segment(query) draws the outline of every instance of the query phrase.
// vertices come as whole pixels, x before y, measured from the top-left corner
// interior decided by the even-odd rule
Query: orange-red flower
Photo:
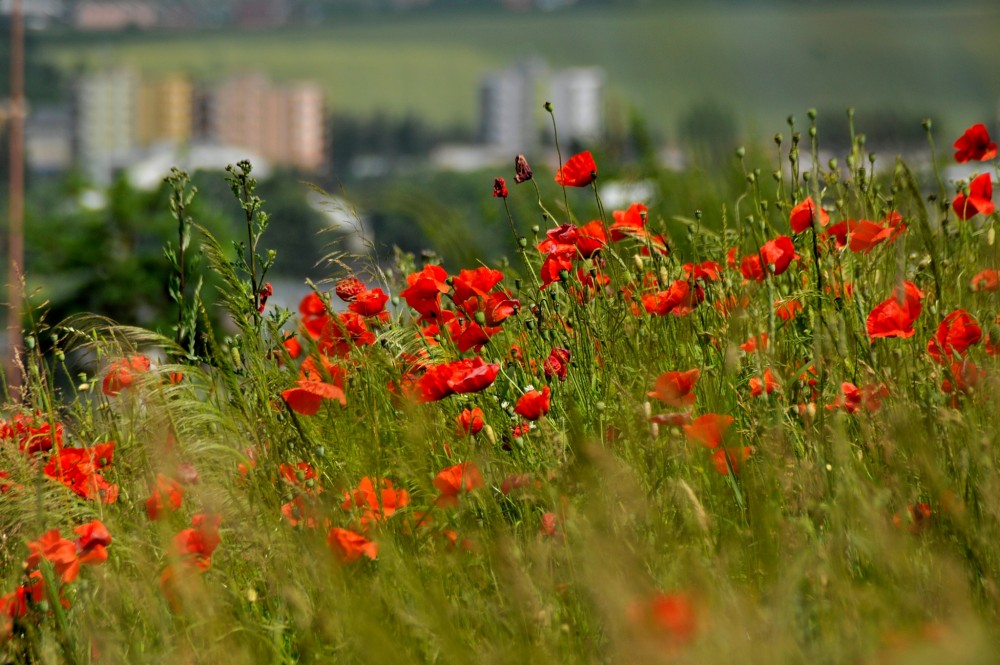
[[[817,210],[819,226],[826,227],[829,222],[829,215],[822,208],[814,203],[811,197],[808,197],[793,208],[790,214],[790,222],[791,230],[795,233],[800,233],[813,226],[814,222],[817,221]]]
[[[611,240],[617,242],[626,238],[633,237],[644,238],[647,233],[645,227],[648,216],[648,208],[642,203],[633,203],[626,211],[615,210],[612,214],[615,221],[610,225]]]
[[[68,487],[76,494],[86,499],[92,499],[107,503],[113,503],[117,500],[119,489],[117,485],[111,484],[101,475],[100,471],[111,464],[115,445],[113,441],[86,448],[59,448],[52,454],[43,470],[47,476],[60,482]]]
[[[105,395],[116,396],[123,390],[131,386],[136,375],[150,370],[150,359],[142,355],[131,355],[112,364],[103,380],[102,389]]]
[[[205,514],[198,514],[192,517],[192,526],[176,534],[171,545],[171,555],[185,565],[191,566],[201,571],[207,570],[211,564],[211,557],[220,542],[218,531],[221,521],[221,515]]]
[[[346,395],[341,387],[321,381],[300,379],[295,387],[282,391],[282,397],[292,410],[302,415],[314,415],[318,412],[323,400],[338,400],[342,406],[346,406]]]
[[[970,161],[986,161],[997,157],[997,144],[992,141],[984,124],[979,123],[970,127],[954,142],[953,146],[956,150],[955,157],[956,162],[963,163]]]
[[[780,386],[776,381],[770,368],[766,368],[763,373],[763,378],[756,376],[752,377],[749,381],[749,385],[751,390],[751,396],[756,397],[765,393],[770,394]]]
[[[780,236],[765,243],[756,254],[744,257],[740,265],[740,270],[745,279],[761,282],[769,275],[780,275],[787,269],[791,261],[799,257],[794,250],[794,246],[790,237],[786,236]]]
[[[572,187],[584,187],[589,185],[597,178],[597,167],[593,157],[589,151],[585,151],[570,158],[556,174],[555,181],[560,185]]]
[[[629,606],[629,614],[633,623],[642,630],[660,634],[672,643],[683,644],[693,641],[697,628],[697,618],[694,607],[691,602],[685,595],[678,593],[657,593],[649,597],[633,603]]]
[[[550,388],[545,385],[541,391],[535,390],[531,390],[522,395],[519,399],[515,407],[514,412],[528,420],[535,421],[547,414],[550,408]]]
[[[93,565],[104,562],[108,556],[106,548],[112,541],[111,534],[100,520],[94,519],[92,521],[74,528],[74,532],[78,536],[74,543],[79,561],[84,564]]]
[[[498,364],[486,363],[480,356],[473,358],[432,366],[418,379],[419,401],[426,402],[435,401],[456,393],[461,394],[479,392],[492,385],[500,369]]]
[[[647,392],[648,396],[655,398],[670,406],[680,407],[692,405],[695,401],[696,396],[694,390],[700,376],[700,369],[693,369],[685,371],[669,371],[662,374],[656,379],[653,391]]]
[[[952,205],[953,209],[958,217],[963,220],[968,220],[978,214],[989,215],[995,211],[995,205],[992,201],[992,182],[990,173],[984,173],[972,180],[968,188],[968,194],[963,191],[957,194]]]
[[[963,357],[969,347],[978,343],[982,338],[982,330],[973,317],[963,309],[958,309],[948,314],[939,326],[935,335],[928,343],[927,351],[937,363],[944,364],[952,359],[953,354]]]
[[[391,481],[387,479],[381,479],[374,481],[368,477],[363,477],[356,489],[344,493],[345,499],[341,506],[345,510],[349,510],[353,507],[359,507],[363,509],[361,520],[362,527],[366,527],[371,523],[385,520],[393,515],[399,509],[410,504],[410,494],[404,489],[395,489]]]
[[[561,381],[565,381],[567,376],[570,356],[570,350],[562,347],[556,347],[551,350],[549,355],[543,363],[543,369],[547,378],[557,377]]]
[[[349,310],[365,317],[377,317],[388,320],[388,312],[385,312],[384,307],[390,297],[379,288],[368,290],[364,290],[356,294],[348,306]]]
[[[719,447],[714,450],[712,454],[712,460],[715,470],[720,474],[727,477],[732,469],[733,474],[738,475],[742,465],[749,457],[753,451],[752,447],[745,446],[743,447]]]
[[[151,496],[145,501],[145,508],[149,519],[154,521],[159,519],[165,507],[172,512],[179,509],[182,503],[183,491],[177,480],[158,473],[153,487]]]
[[[438,265],[428,265],[419,272],[408,275],[407,280],[408,288],[398,294],[405,299],[408,305],[419,313],[422,319],[433,319],[441,314],[441,295],[449,292],[451,287],[446,283],[448,276],[446,271]]]
[[[952,406],[958,406],[957,398],[959,393],[968,394],[972,392],[986,375],[985,370],[979,369],[971,359],[965,359],[951,364],[947,377],[942,381],[941,392],[953,394]]]
[[[469,492],[483,487],[484,483],[478,467],[472,462],[466,462],[440,470],[433,482],[435,487],[441,492],[436,504],[443,507],[457,505],[459,497],[462,493]]]
[[[763,351],[768,348],[768,334],[763,332],[755,336],[750,337],[747,341],[740,345],[740,349],[747,353],[753,353],[759,350]]]
[[[890,394],[888,388],[882,384],[868,384],[860,388],[849,382],[842,382],[841,387],[841,394],[833,404],[827,405],[827,409],[831,411],[841,407],[849,413],[853,414],[862,408],[870,412],[874,412],[880,409],[882,399]]]
[[[688,442],[695,443],[713,449],[721,445],[725,431],[735,422],[733,416],[712,413],[708,413],[698,417],[689,424],[683,426]]]
[[[971,280],[970,287],[973,291],[997,291],[1000,287],[1000,271],[993,269],[984,269],[975,275]]]
[[[921,311],[924,294],[911,282],[904,281],[902,285],[895,288],[892,296],[874,307],[866,320],[866,328],[870,339],[893,337],[910,338],[915,332],[913,325]]]
[[[58,529],[54,529],[47,532],[36,541],[28,542],[29,555],[25,562],[25,570],[35,569],[39,563],[43,559],[51,563],[63,583],[70,583],[75,580],[78,574],[80,563],[77,557],[76,546],[72,541],[62,538]]]
[[[465,408],[455,419],[458,429],[458,433],[464,436],[471,436],[480,432],[484,426],[484,414],[481,408],[475,407],[472,409]]]
[[[378,544],[357,533],[343,528],[334,527],[328,532],[327,542],[334,556],[343,563],[351,563],[365,557],[375,561],[378,553]]]

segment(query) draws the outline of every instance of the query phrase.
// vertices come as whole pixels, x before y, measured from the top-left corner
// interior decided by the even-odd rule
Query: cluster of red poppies
[[[29,553],[24,563],[25,582],[9,593],[0,597],[0,643],[9,639],[13,632],[16,622],[23,621],[32,613],[44,614],[45,603],[56,600],[65,607],[71,606],[64,595],[65,587],[74,581],[78,576],[82,565],[99,565],[108,558],[107,547],[112,543],[112,537],[103,524],[97,519],[72,529],[77,536],[74,540],[62,537],[58,529],[50,530],[38,539],[27,543]],[[55,579],[48,579],[39,566],[44,561],[50,565]]]

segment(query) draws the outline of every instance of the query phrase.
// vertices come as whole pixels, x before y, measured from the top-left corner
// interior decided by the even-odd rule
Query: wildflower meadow
[[[189,214],[195,192],[182,171],[168,178],[177,235],[164,251],[163,284],[177,312],[175,328],[158,332],[123,326],[88,312],[59,323],[30,312],[21,387],[8,390],[0,432],[0,657],[2,663],[746,663],[995,663],[1000,635],[1000,454],[997,390],[1000,337],[1000,268],[992,187],[998,173],[997,146],[982,123],[942,138],[927,121],[927,169],[867,153],[861,132],[846,154],[821,159],[817,114],[763,146],[734,152],[746,191],[717,210],[678,210],[668,200],[607,210],[600,197],[604,163],[588,151],[561,156],[554,176],[521,154],[483,190],[483,200],[502,209],[510,227],[510,256],[496,265],[445,266],[406,255],[329,258],[329,280],[305,286],[296,312],[270,304],[268,238],[283,231],[256,193],[251,163],[230,166],[228,181],[247,222],[244,239],[222,246]],[[517,219],[507,204],[515,197],[537,202],[537,217]],[[943,168],[963,164],[970,176],[948,181]],[[226,311],[223,324],[208,302],[208,289]]]

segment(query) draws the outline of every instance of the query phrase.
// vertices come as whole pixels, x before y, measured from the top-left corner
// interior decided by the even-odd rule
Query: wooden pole
[[[23,240],[24,190],[24,123],[26,112],[24,93],[24,27],[21,0],[13,0],[11,10],[11,66],[10,139],[8,246],[8,311],[7,332],[8,352],[5,364],[7,385],[11,390],[22,385],[18,359],[23,344],[21,322],[23,303],[22,283],[24,250]]]

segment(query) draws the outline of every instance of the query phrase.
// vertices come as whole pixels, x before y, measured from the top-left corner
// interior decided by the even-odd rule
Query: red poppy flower
[[[549,355],[543,363],[543,368],[546,378],[558,377],[559,381],[565,381],[567,377],[569,358],[570,360],[570,352],[567,348],[558,347],[552,349]]]
[[[774,303],[775,315],[779,318],[785,321],[793,319],[797,314],[803,310],[803,305],[797,300],[793,299],[783,302],[777,301]]]
[[[505,278],[501,271],[484,267],[480,267],[473,270],[463,270],[453,279],[454,293],[454,301],[463,302],[474,297],[484,298]]]
[[[110,484],[99,472],[112,463],[115,443],[108,442],[88,448],[59,448],[52,454],[43,470],[45,475],[62,483],[82,498],[96,500],[109,504],[117,501],[119,489],[117,485]]]
[[[997,145],[992,141],[984,124],[978,123],[968,128],[955,142],[953,146],[956,150],[955,159],[957,163],[964,163],[970,161],[986,161],[997,157]]]
[[[25,562],[25,570],[35,569],[43,559],[51,563],[63,583],[70,583],[75,580],[78,574],[80,565],[77,555],[76,545],[70,540],[62,538],[58,529],[54,529],[47,532],[36,541],[28,542],[29,555]]]
[[[841,394],[833,404],[827,405],[827,409],[831,411],[842,407],[846,412],[853,414],[863,407],[866,411],[873,412],[880,410],[882,399],[890,394],[887,387],[881,384],[868,384],[860,388],[849,382],[842,382],[841,387]]]
[[[1000,271],[992,269],[985,269],[975,275],[971,281],[970,288],[974,291],[997,291],[1000,287]]]
[[[472,462],[466,462],[440,470],[432,483],[441,493],[437,501],[437,505],[443,507],[457,505],[459,496],[463,493],[484,487],[484,483],[478,467]]]
[[[112,543],[112,536],[100,520],[94,519],[92,521],[74,528],[74,533],[78,536],[74,543],[79,561],[84,564],[94,565],[105,562],[108,556],[106,548]]]
[[[645,238],[646,232],[645,226],[648,216],[648,207],[640,203],[634,203],[626,211],[612,211],[614,221],[610,228],[612,242],[617,242],[630,237]]]
[[[708,413],[697,418],[688,425],[683,426],[688,441],[713,449],[721,445],[725,431],[731,426],[735,419],[731,416],[712,413]]]
[[[699,264],[688,263],[683,265],[682,268],[689,280],[713,281],[718,280],[721,276],[723,268],[718,262],[707,260]]]
[[[201,571],[207,570],[211,564],[211,557],[220,542],[218,531],[221,521],[221,515],[198,514],[192,517],[192,527],[183,530],[174,536],[171,547],[171,554],[183,563],[191,566]]]
[[[309,416],[316,414],[324,400],[338,400],[342,406],[346,406],[346,397],[343,388],[326,382],[300,379],[294,387],[282,392],[282,397],[291,409],[297,413]]]
[[[808,197],[793,208],[790,214],[790,222],[791,230],[795,233],[800,233],[813,226],[818,210],[818,217],[819,225],[823,227],[827,226],[829,222],[829,215],[820,206],[816,206],[811,197]]]
[[[794,246],[790,237],[786,236],[777,236],[779,237],[765,243],[760,250],[760,255],[771,274],[778,275],[782,274],[788,267],[793,259],[799,258],[794,250]]]
[[[588,150],[570,158],[556,174],[555,181],[560,185],[572,187],[584,187],[590,185],[597,177],[597,167],[592,155]]]
[[[780,236],[765,243],[756,254],[744,257],[740,265],[740,269],[745,279],[761,282],[769,275],[780,275],[787,269],[793,259],[798,258],[791,239],[787,236]]]
[[[369,540],[363,536],[347,529],[332,527],[328,533],[327,542],[334,556],[341,562],[346,564],[354,562],[364,557],[374,561],[378,553],[378,544]]]
[[[647,392],[648,396],[655,398],[670,406],[680,407],[692,405],[695,401],[696,397],[694,390],[700,376],[700,369],[693,369],[685,371],[669,371],[662,374],[656,379],[653,391]]]
[[[549,412],[550,406],[550,388],[545,385],[541,391],[535,390],[531,390],[522,395],[519,399],[515,407],[514,412],[528,420],[533,421],[537,420]]]
[[[928,343],[927,351],[937,363],[942,364],[952,359],[952,355],[964,356],[969,347],[979,342],[982,338],[982,330],[973,317],[963,309],[959,309],[948,314],[939,326],[935,335]]]
[[[979,369],[972,360],[966,359],[961,361],[955,361],[950,367],[947,375],[942,382],[941,388],[942,392],[953,394],[951,406],[958,407],[958,394],[967,394],[972,393],[986,374],[986,370]]]
[[[159,519],[165,507],[172,512],[179,509],[182,503],[183,490],[177,481],[158,472],[151,496],[145,501],[145,508],[149,519],[155,521]]]
[[[378,316],[384,313],[384,307],[389,298],[379,287],[371,290],[365,290],[356,294],[348,306],[349,310],[365,317],[371,317]]]
[[[15,414],[10,422],[0,421],[0,440],[16,439],[20,450],[29,455],[50,450],[54,447],[61,447],[63,440],[63,425],[57,421],[53,424],[39,412],[32,415],[19,413]]]
[[[470,436],[478,433],[484,428],[484,414],[481,408],[475,407],[472,409],[465,409],[455,418],[458,429],[458,433],[464,436]]]
[[[704,290],[698,282],[693,285],[687,279],[678,279],[673,282],[667,290],[652,294],[646,294],[642,296],[643,307],[649,313],[658,316],[664,316],[669,313],[679,317],[688,316],[704,299]]]
[[[913,324],[921,312],[924,294],[911,282],[904,281],[901,288],[897,285],[892,296],[874,307],[867,318],[866,328],[871,340],[879,338],[893,337],[910,338],[914,333]]]
[[[768,333],[761,333],[750,338],[744,343],[740,345],[740,349],[747,353],[754,353],[759,349],[763,351],[767,349],[768,345]]]
[[[349,510],[355,506],[364,509],[361,521],[362,526],[366,527],[371,523],[385,520],[392,516],[399,509],[410,504],[410,495],[406,490],[394,488],[391,480],[383,479],[375,481],[368,477],[364,477],[359,483],[356,489],[344,493],[345,500],[341,505],[342,509]]]
[[[694,607],[687,597],[678,593],[657,593],[650,597],[631,604],[629,608],[629,614],[633,623],[642,630],[661,634],[672,642],[680,644],[691,642],[695,636],[697,628],[697,619]]]
[[[436,401],[455,393],[463,394],[482,391],[493,383],[500,369],[498,364],[487,363],[478,357],[432,366],[418,379],[417,386],[422,402]]]
[[[573,267],[572,261],[576,251],[576,247],[572,245],[556,245],[546,256],[541,267],[540,273],[542,278],[542,289],[546,288],[551,284],[562,280],[564,274],[568,273]]]
[[[135,374],[150,371],[150,359],[142,355],[131,355],[112,364],[104,378],[102,388],[104,394],[113,397],[118,395],[121,391],[132,385]]]
[[[952,205],[953,209],[958,217],[963,220],[967,220],[978,214],[989,215],[995,211],[995,205],[992,201],[992,182],[990,173],[985,173],[973,179],[968,188],[968,196],[964,191],[957,194]]]
[[[738,475],[742,465],[749,457],[754,450],[750,447],[745,446],[741,448],[737,447],[720,447],[714,450],[712,454],[712,460],[715,470],[720,474],[724,476],[729,476],[731,468],[734,474]]]
[[[577,250],[583,258],[590,258],[598,251],[604,248],[607,244],[607,238],[604,227],[601,220],[594,220],[578,228],[576,243]]]
[[[438,265],[428,265],[418,273],[413,273],[407,276],[408,288],[398,294],[404,298],[409,306],[420,314],[422,319],[431,319],[439,315],[441,311],[441,295],[450,291],[450,287],[446,282],[448,276],[446,271]]]
[[[770,394],[780,386],[776,381],[770,368],[766,368],[763,373],[763,378],[756,376],[752,377],[749,381],[749,386],[751,390],[751,396],[756,397],[765,393]]]

